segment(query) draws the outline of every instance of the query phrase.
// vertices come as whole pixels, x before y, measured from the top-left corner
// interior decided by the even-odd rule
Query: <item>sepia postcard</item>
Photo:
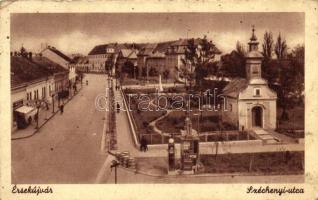
[[[0,114],[1,150],[0,199],[223,199],[318,199],[317,145],[317,86],[318,2],[289,0],[273,1],[111,1],[0,1],[0,45]]]

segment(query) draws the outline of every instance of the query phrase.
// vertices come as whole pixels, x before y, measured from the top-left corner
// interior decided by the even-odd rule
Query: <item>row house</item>
[[[73,58],[70,64],[71,67],[74,67],[77,74],[80,73],[88,73],[89,71],[89,61],[87,56],[77,56]]]
[[[137,57],[138,51],[139,50],[135,49],[124,48],[119,51],[118,56],[117,62],[116,64],[118,71],[122,71],[122,68],[126,62],[131,62],[135,68],[136,66],[137,68]]]
[[[14,56],[12,53],[11,60],[11,92],[12,114],[12,120],[13,128],[15,125],[15,116],[14,111],[21,106],[26,105],[35,107],[38,102],[45,102],[50,104],[53,100],[54,94],[63,89],[65,89],[66,85],[68,82],[68,70],[44,57],[36,56],[32,57],[32,53],[21,55],[15,54]]]
[[[147,65],[146,67],[146,61],[149,56],[153,53],[157,45],[158,44],[145,44],[140,50],[137,55],[137,60],[138,72],[139,72],[138,76],[140,77],[142,76],[142,72],[146,70],[148,75]]]
[[[116,69],[115,68],[116,64],[117,66],[118,58],[119,54],[122,49],[132,49],[134,48],[134,44],[129,44],[125,43],[123,44],[115,43],[111,43],[109,44],[97,45],[89,52],[88,57],[88,62],[89,62],[88,66],[88,70],[89,72],[98,73],[102,73],[111,72],[111,74],[114,74]]]
[[[188,39],[180,39],[175,41],[171,41],[145,45],[139,52],[137,56],[139,73],[139,77],[143,76],[142,75],[142,71],[145,71],[148,78],[149,74],[149,71],[153,71],[152,68],[154,68],[161,75],[165,70],[169,70],[169,76],[180,80],[180,76],[179,72],[182,67],[190,67],[188,66],[184,66],[185,53],[188,45]],[[215,55],[213,61],[220,61],[221,52],[215,47],[214,51]],[[194,43],[197,47],[199,51],[200,45],[202,39],[198,38],[194,40]]]
[[[52,46],[48,46],[43,50],[41,52],[42,56],[47,58],[52,61],[58,64],[69,71],[68,77],[70,85],[75,83],[77,75],[75,66],[73,66],[71,65],[72,59],[67,56],[59,50],[56,48]]]

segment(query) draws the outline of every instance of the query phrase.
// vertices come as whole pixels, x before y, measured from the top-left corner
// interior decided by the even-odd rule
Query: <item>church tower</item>
[[[249,82],[252,79],[261,79],[261,67],[263,55],[258,51],[258,47],[259,41],[258,43],[257,38],[255,35],[255,29],[253,25],[252,31],[252,35],[248,44],[249,46],[249,52],[247,53],[246,60],[246,77]]]

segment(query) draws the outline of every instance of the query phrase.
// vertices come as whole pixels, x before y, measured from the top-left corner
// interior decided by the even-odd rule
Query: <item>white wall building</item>
[[[246,130],[257,128],[270,129],[276,129],[276,106],[277,94],[269,88],[266,80],[261,77],[262,54],[258,50],[258,42],[253,29],[253,33],[249,43],[249,51],[246,57],[246,79],[236,79],[230,82],[223,90],[223,94],[226,98],[226,110],[223,112],[225,120],[237,125],[241,131],[243,128]]]
[[[69,70],[68,79],[72,82],[70,83],[74,83],[76,79],[76,75],[77,77],[75,66],[70,65],[71,59],[60,51],[58,50],[54,47],[49,46],[46,48],[41,52],[42,56],[47,58],[56,63]]]

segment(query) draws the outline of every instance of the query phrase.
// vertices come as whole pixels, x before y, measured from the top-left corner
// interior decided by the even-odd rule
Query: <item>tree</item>
[[[165,71],[164,69],[163,76],[163,77],[167,83],[167,79],[168,81],[170,71],[167,69]]]
[[[270,60],[272,58],[273,46],[273,37],[271,32],[267,32],[267,30],[264,35],[264,37],[262,47],[262,53],[265,60]]]
[[[277,41],[275,45],[275,53],[277,57],[278,60],[280,60],[284,58],[285,58],[287,49],[287,45],[285,39],[284,40],[279,32],[279,35],[277,39]]]
[[[128,61],[125,61],[123,65],[122,70],[123,73],[127,73],[130,77],[133,77],[134,75],[134,65],[131,61],[127,60]]]
[[[240,57],[244,58],[246,54],[246,51],[243,45],[238,41],[237,40],[236,47],[236,51]]]
[[[243,78],[246,76],[245,69],[245,58],[244,56],[239,54],[236,50],[234,50],[229,54],[227,54],[221,57],[221,61],[222,65],[221,64],[220,74],[221,72],[223,76],[230,77],[239,77]]]
[[[271,83],[274,79],[273,73],[275,69],[271,68],[270,62],[272,58],[272,54],[274,46],[273,37],[272,33],[266,31],[264,35],[264,37],[262,47],[263,60],[262,65],[262,71],[263,77],[269,81]]]
[[[22,46],[20,50],[20,55],[23,57],[27,57],[27,53],[26,49]]]
[[[185,56],[183,60],[182,58],[182,61],[184,65],[183,69],[179,70],[184,78],[190,82],[190,88],[192,88],[192,83],[195,78],[196,84],[200,87],[202,86],[202,82],[203,78],[207,75],[206,65],[214,58],[216,52],[215,51],[215,46],[212,41],[208,41],[207,37],[205,35],[203,39],[195,40],[193,38],[188,40],[187,42],[187,46],[185,52]],[[197,43],[199,40],[199,44]]]

